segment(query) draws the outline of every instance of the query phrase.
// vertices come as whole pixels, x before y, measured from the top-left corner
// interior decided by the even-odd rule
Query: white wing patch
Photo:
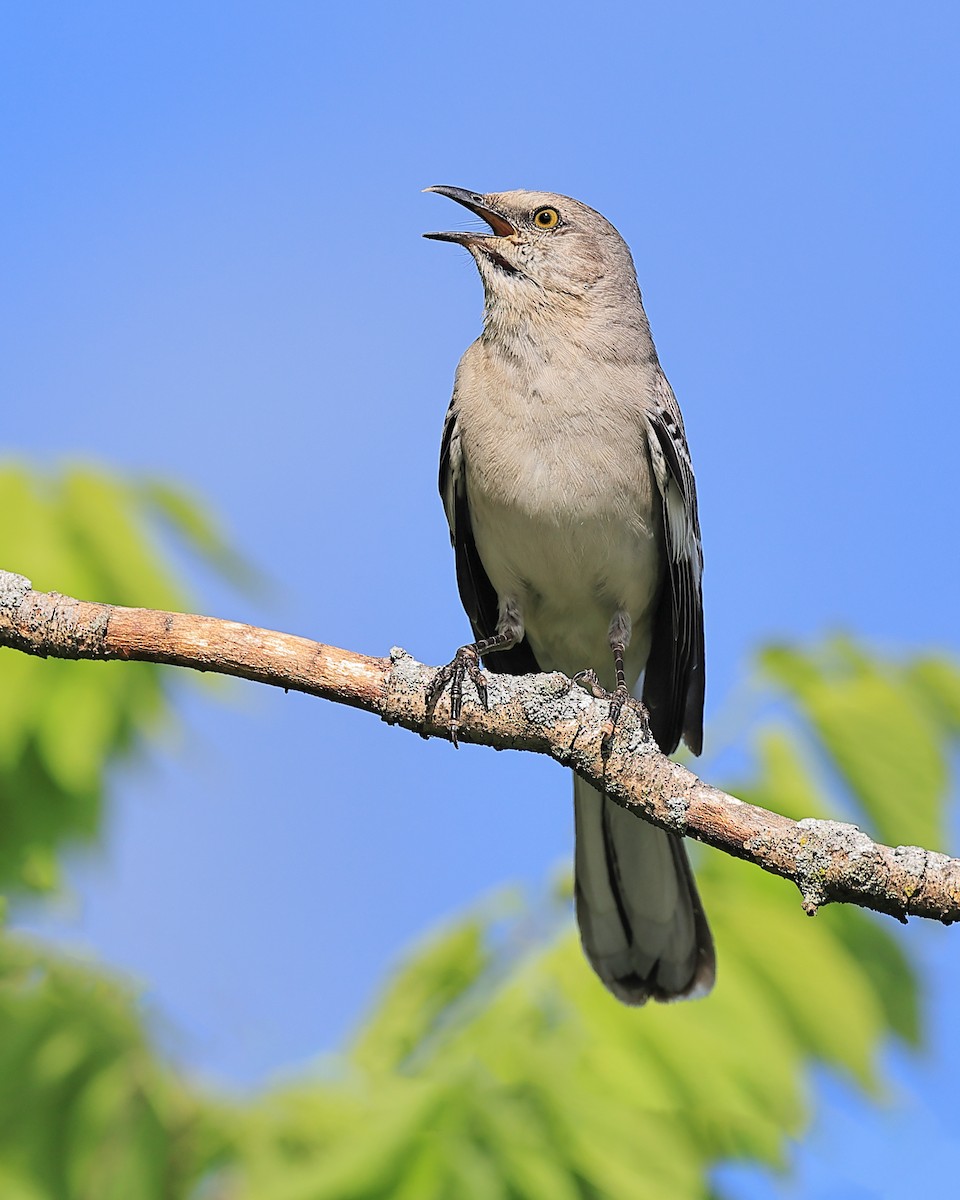
[[[670,557],[675,564],[685,559],[689,560],[694,569],[695,577],[699,580],[702,568],[699,536],[691,506],[668,464],[656,432],[648,425],[648,441],[654,476],[664,504],[665,526]],[[685,448],[674,442],[676,457],[682,461],[685,457]],[[660,425],[669,434],[673,434],[668,423],[664,422]]]
[[[695,754],[702,748],[702,716],[705,675],[701,584],[702,560],[695,480],[679,408],[665,377],[659,372],[647,411],[647,438],[652,473],[660,495],[668,581],[655,617],[650,656],[645,670],[643,699],[649,710],[655,736],[666,753],[672,752],[682,736]]]
[[[659,440],[648,420],[647,439],[655,477],[661,496],[665,496],[667,491],[670,479],[670,474]]]
[[[666,522],[669,533],[670,549],[674,562],[680,562],[683,558],[689,559],[694,569],[695,575],[698,580],[701,573],[699,540],[695,531],[689,506],[672,478],[663,497],[665,505]]]

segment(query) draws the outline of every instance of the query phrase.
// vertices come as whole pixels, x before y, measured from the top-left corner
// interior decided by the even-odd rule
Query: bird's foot
[[[479,664],[479,655],[475,645],[467,645],[460,648],[450,663],[438,669],[426,692],[427,712],[432,713],[445,688],[450,685],[450,728],[452,744],[457,748],[462,706],[464,678],[469,677],[484,708],[488,708],[488,691]]]
[[[578,673],[573,677],[575,682],[581,685],[597,699],[605,699],[609,701],[608,716],[602,727],[601,752],[602,757],[605,761],[611,753],[614,734],[625,705],[629,704],[637,713],[645,733],[650,735],[649,713],[641,701],[632,696],[625,684],[621,684],[612,692],[605,689],[600,683],[595,671],[589,669]]]
[[[611,694],[602,686],[596,673],[593,669],[586,669],[576,673],[573,677],[574,682],[582,687],[597,699],[608,699]]]

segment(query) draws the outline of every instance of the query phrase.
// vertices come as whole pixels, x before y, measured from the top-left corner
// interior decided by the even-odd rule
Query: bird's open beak
[[[423,191],[440,194],[453,200],[483,219],[489,226],[495,236],[504,238],[514,236],[517,232],[516,227],[500,213],[486,205],[484,196],[461,188],[441,185],[427,188]],[[422,235],[428,239],[441,240],[467,245],[489,237],[489,234],[476,231],[451,231],[449,232],[430,232]]]

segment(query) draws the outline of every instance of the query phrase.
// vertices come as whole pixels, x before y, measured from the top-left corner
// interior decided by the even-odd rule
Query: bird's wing
[[[451,542],[455,552],[457,582],[462,603],[471,623],[475,638],[479,640],[493,636],[497,631],[499,612],[498,596],[486,572],[477,549],[472,528],[461,444],[454,399],[447,411],[442,435],[439,470],[439,489],[450,530]],[[484,665],[493,672],[513,674],[535,673],[540,669],[528,641],[524,639],[512,649],[489,654],[484,659]]]
[[[647,411],[649,430],[648,443],[652,470],[660,494],[667,569],[654,618],[650,656],[645,669],[643,700],[649,712],[652,732],[664,753],[673,753],[681,737],[696,755],[702,748],[705,660],[701,580],[703,564],[695,481],[681,414],[669,383],[659,373],[652,403]]]

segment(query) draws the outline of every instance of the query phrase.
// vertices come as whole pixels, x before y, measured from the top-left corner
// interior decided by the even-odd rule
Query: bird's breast
[[[635,625],[643,626],[657,591],[662,550],[641,406],[620,378],[595,369],[540,363],[520,371],[488,365],[459,375],[457,387],[458,425],[473,532],[481,560],[500,599],[509,598],[519,609],[538,660],[545,669],[578,670],[585,666],[604,667],[607,657],[607,630],[616,611],[628,611]]]
[[[645,373],[599,363],[562,345],[523,354],[492,352],[477,343],[463,358],[457,380],[458,427],[472,491],[526,514],[532,519],[567,526],[589,520],[645,523],[654,504],[643,406],[648,383]]]

